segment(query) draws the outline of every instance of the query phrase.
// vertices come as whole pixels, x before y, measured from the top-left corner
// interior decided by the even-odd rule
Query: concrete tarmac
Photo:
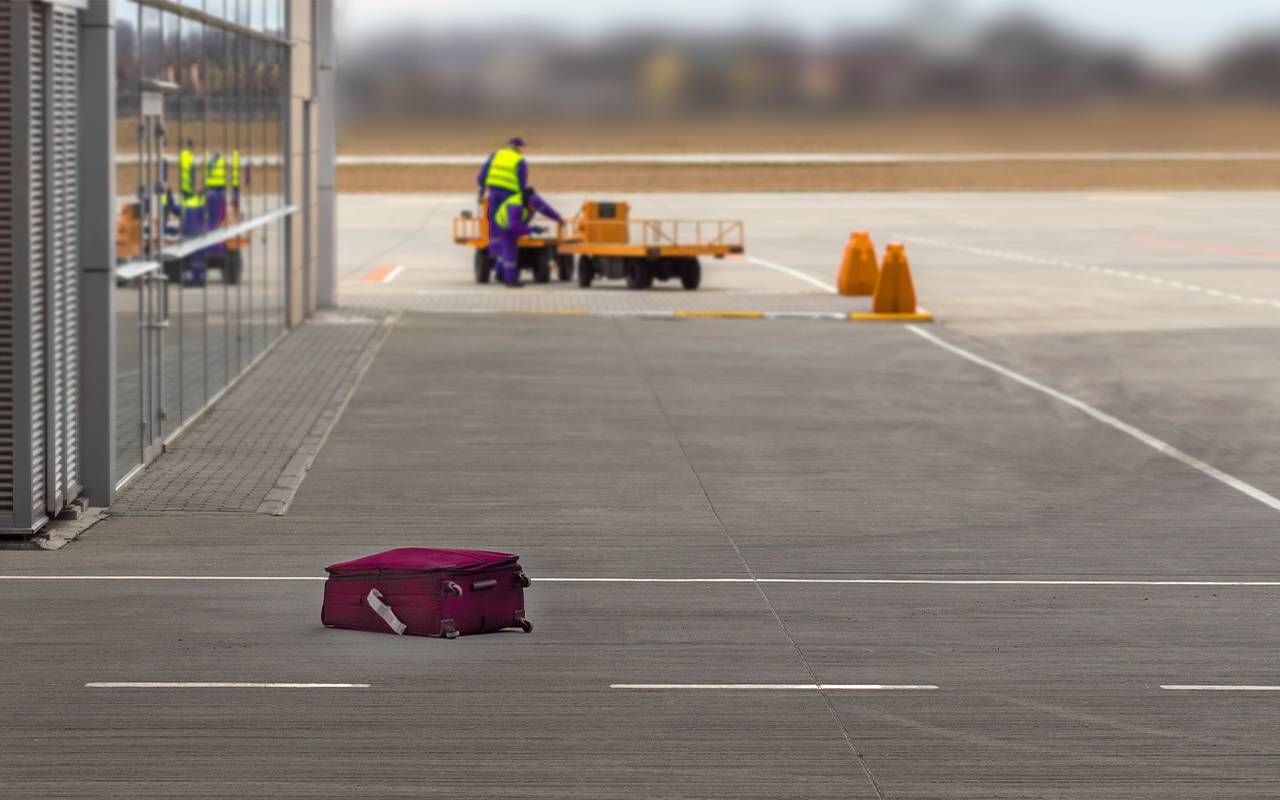
[[[166,514],[108,519],[60,553],[0,552],[0,575],[52,580],[0,580],[0,772],[12,797],[463,797],[1270,798],[1280,794],[1280,691],[1179,691],[1162,686],[1276,687],[1277,510],[1207,472],[898,326],[819,322],[545,317],[483,312],[508,290],[485,286],[470,314],[406,313],[378,355],[284,518],[247,514]],[[1280,494],[1275,462],[1280,409],[1273,359],[1280,330],[1280,238],[1267,222],[1276,197],[1247,194],[1150,196],[641,197],[661,214],[723,212],[747,219],[751,255],[829,280],[847,220],[908,242],[922,299],[940,318],[927,332],[1075,398],[1268,495]],[[319,625],[319,580],[324,564],[407,544],[518,551],[535,581],[526,601],[536,631],[441,641],[328,630]],[[470,270],[465,254],[440,241],[452,200],[415,197],[393,216],[389,198],[344,199],[342,241],[351,303],[410,307]],[[769,298],[822,296],[813,284],[744,261],[752,277],[708,286],[743,302],[765,296],[742,287],[766,280]],[[87,682],[368,683],[353,689],[87,689]],[[380,294],[354,285],[383,261],[407,266]],[[755,685],[769,688],[620,689],[616,684]],[[787,689],[812,686],[935,686],[931,689]],[[165,580],[75,580],[76,576],[171,576]]]

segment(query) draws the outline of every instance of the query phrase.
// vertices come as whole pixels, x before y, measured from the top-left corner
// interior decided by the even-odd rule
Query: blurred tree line
[[[342,47],[339,75],[343,116],[351,118],[537,116],[584,119],[716,115],[732,112],[803,115],[845,115],[920,108],[1003,109],[1134,103],[1265,103],[1280,100],[1280,31],[1238,42],[1195,67],[1175,68],[1153,65],[1131,50],[1100,44],[1063,31],[1033,16],[1016,13],[985,22],[963,37],[950,35],[945,24],[904,26],[902,30],[846,32],[819,43],[794,35],[766,31],[682,36],[664,31],[613,34],[586,43],[538,30],[510,38],[471,33],[402,30]]]

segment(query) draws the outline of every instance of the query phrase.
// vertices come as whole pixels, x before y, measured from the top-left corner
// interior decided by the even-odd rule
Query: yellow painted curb
[[[890,313],[856,312],[849,314],[849,320],[857,322],[933,322],[935,317],[929,312],[921,310],[914,313]]]
[[[674,310],[673,316],[681,318],[707,318],[730,319],[764,319],[766,314],[762,311],[718,311],[696,310]]]

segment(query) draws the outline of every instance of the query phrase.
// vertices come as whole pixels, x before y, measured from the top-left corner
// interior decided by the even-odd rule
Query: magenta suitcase
[[[517,555],[485,551],[424,548],[401,548],[326,567],[329,577],[325,584],[322,619],[325,626],[378,632],[451,638],[517,627],[531,633],[533,625],[524,617],[524,590],[530,582],[520,567]]]

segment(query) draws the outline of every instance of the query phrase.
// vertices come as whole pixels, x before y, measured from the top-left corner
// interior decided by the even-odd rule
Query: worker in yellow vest
[[[181,200],[185,202],[189,198],[196,195],[195,164],[195,159],[192,147],[192,142],[189,138],[180,152],[179,159],[179,189]]]
[[[513,232],[512,228],[498,223],[497,219],[500,209],[513,207],[520,208],[525,205],[525,194],[528,183],[528,166],[523,154],[524,140],[514,136],[505,146],[490,155],[477,176],[479,191],[478,200],[483,200],[487,192],[490,248],[500,279],[509,287],[520,287],[517,262],[519,235]]]
[[[216,152],[207,163],[205,175],[205,184],[209,218],[208,223],[211,230],[220,227],[225,223],[226,213],[227,161],[222,152]]]

